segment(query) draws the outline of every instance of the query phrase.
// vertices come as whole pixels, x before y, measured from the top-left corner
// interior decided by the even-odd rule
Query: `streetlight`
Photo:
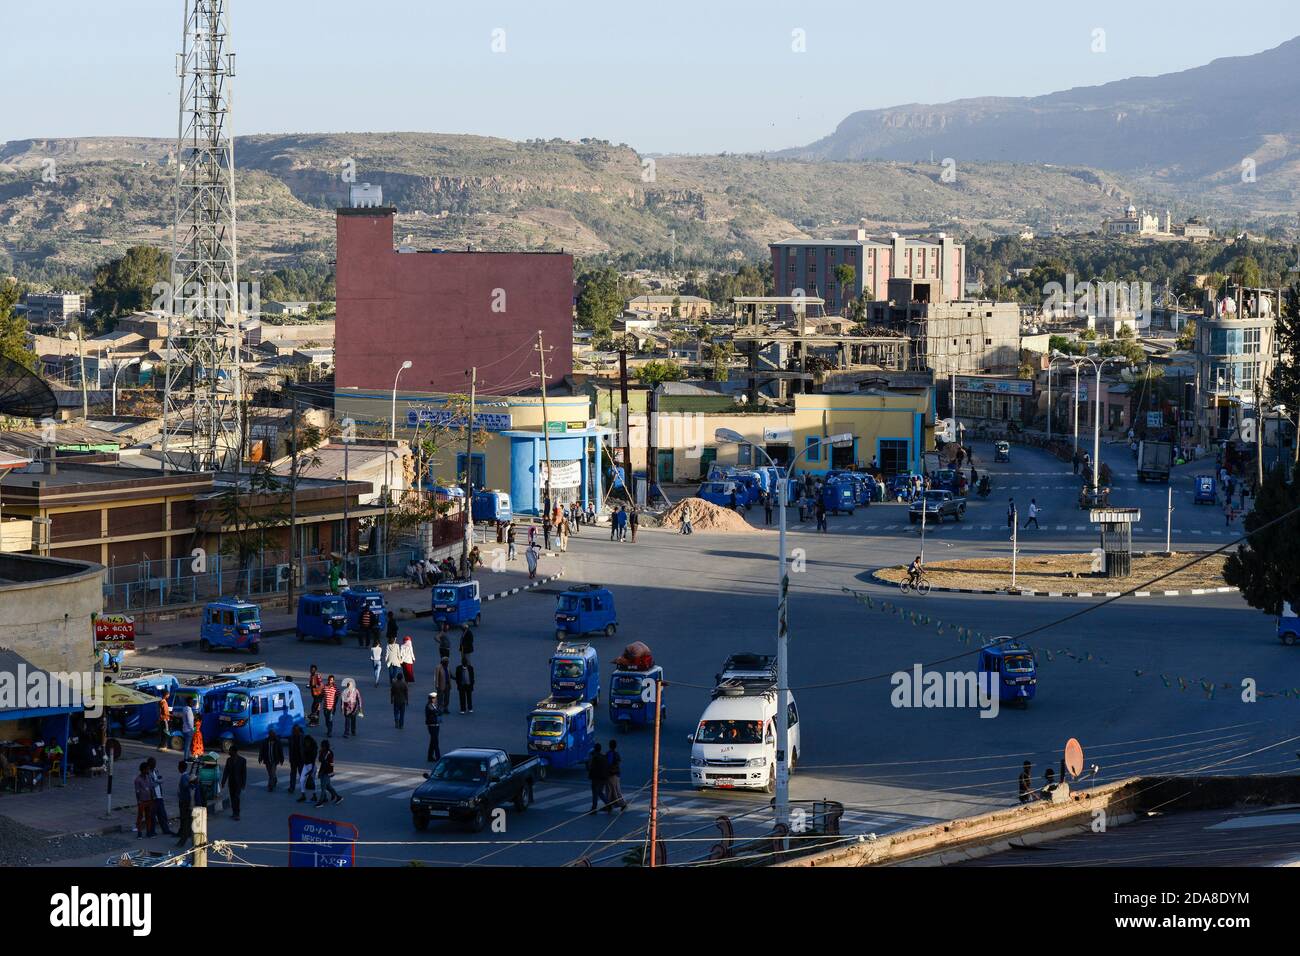
[[[1070,362],[1070,357],[1066,356],[1055,349],[1049,356],[1049,362],[1047,380],[1047,437],[1050,444],[1052,437],[1052,416],[1051,412],[1052,394],[1051,379],[1054,366],[1058,360]],[[1077,400],[1077,380],[1076,382],[1076,402]],[[1076,446],[1077,444],[1077,426],[1076,428]]]
[[[77,342],[80,371],[80,379],[83,403],[83,419],[88,419],[88,400],[85,365],[83,343],[80,328],[75,332],[69,331],[65,334],[69,340]]]
[[[1086,362],[1094,368],[1096,374],[1094,404],[1094,452],[1093,456],[1091,488],[1095,491],[1099,488],[1100,442],[1100,419],[1102,411],[1100,396],[1101,374],[1106,365],[1113,362],[1122,364],[1128,362],[1123,356],[1111,356],[1103,358],[1085,355],[1076,357],[1080,363]]]
[[[788,716],[788,651],[787,602],[789,582],[786,566],[786,502],[791,475],[799,458],[808,451],[826,444],[833,445],[852,444],[852,433],[842,433],[815,439],[795,454],[787,467],[782,470],[764,449],[734,430],[720,427],[715,432],[715,440],[722,443],[746,444],[763,454],[768,463],[777,469],[781,476],[777,491],[779,507],[779,538],[777,642],[777,753],[775,805],[776,825],[787,825],[789,811],[788,760],[789,735]]]
[[[393,452],[396,445],[396,402],[398,381],[402,372],[411,368],[413,364],[411,360],[405,360],[396,373],[392,390],[390,417],[390,447],[386,454],[386,478],[384,498],[383,529],[383,548],[385,571],[387,571],[387,558],[389,543],[389,500],[391,493],[391,468]],[[345,558],[350,549],[350,530],[345,527]]]
[[[1073,368],[1075,374],[1073,412],[1073,453],[1077,457],[1078,450],[1079,402],[1079,378],[1080,360],[1078,356],[1063,353],[1055,349],[1050,355],[1052,360],[1060,360],[1069,362]]]
[[[111,413],[114,418],[117,414],[116,402],[117,400],[117,388],[118,378],[122,370],[134,364],[140,364],[141,357],[133,357],[116,367],[112,380],[112,396]]]

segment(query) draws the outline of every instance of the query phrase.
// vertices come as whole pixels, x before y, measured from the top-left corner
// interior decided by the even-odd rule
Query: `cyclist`
[[[923,575],[923,566],[921,556],[917,555],[907,568],[908,580],[908,584],[914,587],[919,583]]]

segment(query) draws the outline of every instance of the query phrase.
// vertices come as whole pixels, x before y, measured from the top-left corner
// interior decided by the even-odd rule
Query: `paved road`
[[[795,533],[791,546],[802,547],[807,569],[791,576],[791,683],[800,707],[805,747],[791,787],[795,800],[837,799],[849,808],[844,830],[852,835],[884,832],[1013,803],[1021,760],[1032,760],[1036,779],[1057,762],[1066,738],[1078,736],[1104,781],[1145,771],[1276,772],[1295,770],[1298,730],[1295,698],[1266,695],[1300,684],[1300,655],[1274,640],[1271,620],[1246,607],[1236,594],[1174,599],[1125,599],[1054,625],[1092,602],[957,594],[905,599],[869,580],[870,569],[907,559],[916,542],[905,530],[849,530],[898,509],[877,507],[832,521],[833,534]],[[603,668],[632,639],[649,643],[669,677],[662,755],[665,831],[674,864],[702,857],[717,838],[716,815],[731,816],[741,837],[766,828],[766,795],[697,793],[689,788],[689,734],[708,699],[707,687],[726,654],[774,647],[776,535],[767,532],[681,535],[646,530],[637,545],[613,543],[602,534],[578,536],[564,560],[567,581],[596,580],[615,589],[621,621],[619,635],[598,640]],[[537,806],[507,819],[506,833],[473,835],[445,825],[414,832],[404,801],[426,767],[419,711],[413,708],[403,731],[393,729],[384,691],[372,689],[360,649],[267,640],[262,655],[278,670],[300,676],[313,661],[328,673],[359,676],[368,702],[360,740],[336,741],[343,804],[327,814],[360,826],[362,863],[557,865],[582,857],[610,865],[645,836],[651,742],[646,732],[623,735],[624,789],[634,805],[624,814],[585,816],[589,800],[581,773],[558,774],[537,790]],[[522,748],[525,713],[545,690],[556,584],[491,604],[478,633],[476,713],[446,719],[442,744]],[[920,663],[946,670],[971,670],[975,645],[957,640],[957,628],[994,636],[1043,629],[1027,638],[1040,655],[1039,697],[1025,710],[1002,710],[994,720],[954,708],[908,709],[891,706],[889,675]],[[214,836],[275,843],[238,850],[254,862],[283,862],[287,814],[303,807],[283,795],[252,791],[241,824],[217,817]],[[972,521],[940,532],[962,554],[1006,546],[991,503],[973,505]],[[434,656],[431,624],[419,620],[410,627],[418,647],[414,703],[429,691]],[[228,658],[185,648],[144,656],[140,663],[215,669]],[[1016,449],[1012,469],[1049,471],[1040,453]],[[1211,533],[1212,510],[1189,517],[1188,540]],[[1266,696],[1243,703],[1237,686],[1252,677]],[[874,608],[853,599],[846,587],[872,596]],[[885,601],[902,605],[907,615],[879,611]],[[1045,490],[1047,502],[1069,499],[1070,492]],[[1215,686],[1211,697],[1197,683],[1203,677]],[[1047,486],[1058,479],[1017,476]],[[1164,488],[1132,492],[1160,497]],[[913,624],[911,611],[930,620]],[[610,727],[601,708],[597,725]]]

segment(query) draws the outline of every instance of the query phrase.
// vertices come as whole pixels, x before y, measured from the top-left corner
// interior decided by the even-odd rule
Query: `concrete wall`
[[[49,671],[84,671],[90,669],[94,661],[92,615],[102,612],[102,566],[90,563],[3,553],[0,557],[0,646],[10,649],[35,665]]]

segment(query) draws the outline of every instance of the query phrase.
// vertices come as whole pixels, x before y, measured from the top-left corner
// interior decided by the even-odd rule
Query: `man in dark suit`
[[[222,786],[228,790],[233,821],[240,821],[240,799],[242,792],[246,785],[247,775],[247,766],[246,759],[240,754],[236,745],[232,744],[231,749],[223,770],[221,781]]]

